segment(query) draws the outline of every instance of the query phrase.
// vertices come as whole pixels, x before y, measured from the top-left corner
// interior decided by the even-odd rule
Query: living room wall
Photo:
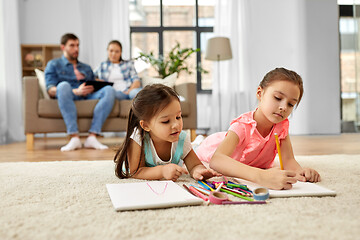
[[[33,1],[23,0],[19,0],[20,39],[22,44],[59,44],[61,36],[66,32],[71,32],[76,33],[81,40],[82,30],[81,21],[79,13],[80,12],[78,0],[37,0]]]
[[[248,43],[241,47],[245,50],[237,54],[242,55],[242,63],[236,66],[231,65],[233,69],[239,69],[244,76],[242,80],[248,83],[251,89],[249,93],[251,103],[250,110],[255,109],[257,101],[255,95],[257,85],[266,72],[276,67],[283,66],[296,71],[303,77],[305,92],[302,101],[290,118],[290,133],[295,135],[312,134],[339,134],[341,130],[340,85],[339,45],[338,22],[338,6],[336,0],[319,0],[315,1],[301,0],[288,1],[284,0],[244,0],[243,4],[247,9],[242,12],[246,24],[246,28],[243,41]],[[231,30],[236,34],[239,29],[238,25],[244,24],[242,21],[238,23],[232,23]],[[209,102],[209,96],[201,95],[198,102]],[[214,117],[209,114],[206,118],[209,122]],[[239,79],[240,77],[230,73],[231,78]],[[241,43],[234,41],[232,45]]]
[[[252,30],[247,40],[251,42],[248,50],[252,53],[248,58],[250,75],[255,93],[257,84],[266,72],[279,63],[283,63],[300,73],[304,80],[305,94],[302,102],[291,119],[290,133],[295,134],[340,134],[340,90],[339,57],[338,22],[337,4],[336,0],[319,0],[315,1],[299,0],[290,1],[284,0],[251,0],[251,11],[247,14]],[[80,10],[76,2],[81,0],[38,0],[34,1],[24,0],[19,0],[20,39],[22,44],[43,43],[58,43],[61,36],[64,32],[75,32],[82,40],[82,28],[79,14]],[[198,126],[202,128],[209,127],[209,122],[211,118],[210,95],[198,94]],[[288,42],[285,37],[291,34],[295,37],[296,41]],[[284,14],[292,17],[285,19],[275,17]],[[80,60],[87,62],[84,56],[80,54]],[[276,35],[279,37],[267,37],[268,34]],[[284,44],[290,48],[283,48]]]

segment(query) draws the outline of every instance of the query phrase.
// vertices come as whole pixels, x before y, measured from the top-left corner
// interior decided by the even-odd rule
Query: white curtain
[[[129,59],[130,55],[129,16],[129,1],[117,0],[80,0],[79,2],[81,11],[80,14],[82,33],[80,40],[80,55],[79,59],[88,64],[93,68],[95,68],[103,61],[107,59],[107,54],[106,50],[108,42],[112,40],[118,40],[122,43],[123,49],[122,55],[123,59]]]
[[[215,15],[214,36],[228,37],[230,40],[233,58],[230,60],[214,62],[213,86],[212,99],[212,114],[213,118],[210,127],[210,132],[224,131],[228,129],[231,120],[243,113],[252,110],[250,98],[255,95],[249,84],[250,78],[246,60],[248,55],[246,38],[244,37],[249,30],[246,23],[245,14],[249,7],[248,0],[243,0],[239,1],[235,0],[227,0],[225,1],[217,0],[215,8]],[[220,79],[218,79],[218,71],[220,71]],[[220,101],[221,106],[218,105]]]
[[[0,144],[4,144],[16,141],[22,141],[25,139],[24,132],[22,112],[22,88],[20,46],[18,12],[18,1],[10,0],[0,0]]]

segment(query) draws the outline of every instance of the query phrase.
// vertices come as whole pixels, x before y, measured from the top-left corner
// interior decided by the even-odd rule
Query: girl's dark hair
[[[121,53],[119,61],[121,62],[123,60],[122,57],[122,44],[117,40],[113,40],[109,42],[107,48],[108,49],[111,44],[115,44],[119,46],[121,50]]]
[[[272,82],[276,81],[281,80],[289,81],[295,84],[299,87],[300,93],[298,101],[296,105],[298,105],[300,102],[304,93],[302,77],[295,72],[284,68],[274,68],[276,69],[272,70],[265,75],[263,79],[260,83],[259,86],[264,89],[269,86]]]
[[[127,152],[130,142],[130,137],[133,133],[135,128],[139,131],[141,137],[142,145],[144,145],[144,141],[145,131],[141,128],[140,124],[140,120],[149,121],[158,113],[174,100],[178,100],[179,102],[179,97],[175,90],[171,88],[161,84],[153,84],[145,87],[140,91],[132,101],[132,105],[128,117],[128,123],[126,136],[124,141],[122,145],[118,150],[114,158],[114,162],[116,163],[115,169],[115,173],[117,177],[122,178],[127,178],[131,176],[129,162]],[[141,149],[140,160],[143,153],[143,147]],[[139,169],[139,165],[138,165],[135,172]],[[125,173],[123,170],[123,165],[125,168]]]

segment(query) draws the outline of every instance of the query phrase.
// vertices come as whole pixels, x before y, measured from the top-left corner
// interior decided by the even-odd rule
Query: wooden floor
[[[47,161],[57,161],[100,160],[113,160],[116,151],[122,142],[123,138],[99,138],[99,141],[109,146],[109,150],[102,150],[84,149],[68,152],[61,152],[60,147],[66,144],[68,140],[67,138],[35,138],[35,149],[32,151],[27,151],[25,142],[21,142],[4,145],[0,145],[0,162],[15,162],[26,161],[30,162]],[[315,136],[291,136],[292,143],[295,155],[316,155],[339,154],[360,154],[360,133],[354,134],[329,135]],[[86,138],[81,138],[82,142],[84,142]]]

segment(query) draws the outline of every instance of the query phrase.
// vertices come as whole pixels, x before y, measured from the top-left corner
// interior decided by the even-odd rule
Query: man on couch
[[[63,57],[49,61],[45,70],[45,77],[47,90],[50,96],[58,99],[58,104],[67,129],[67,133],[71,136],[69,143],[61,148],[61,151],[69,151],[81,148],[82,146],[79,136],[77,121],[77,112],[74,100],[100,99],[94,109],[92,123],[89,131],[89,135],[84,144],[84,148],[107,149],[108,147],[100,143],[96,137],[100,132],[105,121],[112,110],[115,99],[115,90],[110,86],[106,86],[94,92],[94,87],[90,85],[86,86],[84,81],[91,80],[95,80],[93,72],[90,66],[78,61],[79,49],[79,41],[78,37],[71,33],[67,33],[61,37],[61,49],[63,52]]]

